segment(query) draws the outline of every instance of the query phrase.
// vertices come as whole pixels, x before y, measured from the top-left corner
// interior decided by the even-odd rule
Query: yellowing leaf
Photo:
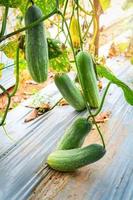
[[[99,0],[101,6],[104,12],[107,8],[111,7],[110,6],[110,2],[112,1],[108,0]]]
[[[7,43],[1,46],[0,47],[0,51],[3,51],[8,58],[14,59],[16,55],[16,51],[18,43],[17,40],[13,40],[11,41],[10,41]],[[20,52],[20,57],[23,58],[23,53],[21,49]]]
[[[127,42],[122,42],[124,43],[120,43],[119,42],[118,47],[121,53],[124,53],[128,47],[129,45],[129,43]]]

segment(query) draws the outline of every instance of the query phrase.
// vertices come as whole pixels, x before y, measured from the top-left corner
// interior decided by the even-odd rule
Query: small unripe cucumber
[[[78,111],[81,111],[85,109],[86,107],[85,102],[82,95],[80,91],[76,86],[72,80],[70,79],[68,75],[64,73],[65,74],[56,74],[54,80],[57,87],[66,101]]]
[[[48,52],[47,39],[46,39],[44,27],[43,22],[40,22],[39,24],[30,29],[26,30],[26,58],[30,74],[34,81],[38,82],[39,83],[43,82],[47,79],[48,71]],[[43,15],[39,7],[32,5],[32,6],[28,8],[27,13],[26,11],[25,22],[26,26],[29,25],[42,17]]]
[[[81,147],[85,139],[85,138],[92,128],[92,123],[86,119],[84,118],[78,118],[66,131],[65,133],[59,142],[57,146],[58,151],[59,149],[61,150],[72,149]]]
[[[49,155],[47,161],[47,162],[51,168],[55,169],[55,170],[67,172],[68,171],[73,171],[79,168],[84,166],[95,162],[104,156],[105,152],[106,152],[103,146],[97,144],[93,144],[88,146],[87,146],[83,148],[79,148],[68,150],[57,150]]]
[[[86,52],[81,51],[77,54],[76,58],[78,70],[78,74],[82,89],[85,97],[90,106],[90,107],[94,108],[98,108],[99,107],[100,99],[97,83],[96,77],[93,64],[92,59],[90,54]]]

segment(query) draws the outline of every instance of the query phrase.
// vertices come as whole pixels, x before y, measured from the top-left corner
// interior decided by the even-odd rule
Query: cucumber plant
[[[47,79],[48,71],[48,51],[47,40],[44,28],[43,21],[56,14],[62,21],[60,30],[57,36],[61,33],[64,33],[66,40],[70,45],[74,60],[78,76],[79,81],[82,91],[80,91],[66,74],[55,74],[55,83],[65,99],[78,111],[83,111],[86,107],[88,115],[86,118],[80,118],[75,121],[65,133],[58,145],[56,151],[50,154],[48,157],[47,163],[54,169],[61,171],[72,171],[79,168],[97,161],[105,155],[105,143],[101,132],[95,120],[95,116],[101,111],[110,84],[115,84],[123,90],[125,98],[130,105],[133,105],[133,90],[107,70],[108,69],[98,64],[96,68],[92,61],[92,56],[97,50],[95,52],[98,36],[98,18],[96,10],[99,10],[93,6],[98,4],[96,0],[94,2],[90,1],[91,10],[89,11],[85,10],[80,4],[78,0],[73,0],[72,14],[70,20],[70,27],[66,18],[66,12],[68,5],[68,0],[64,1],[60,1],[56,0],[54,8],[53,7],[53,0],[50,5],[44,6],[46,8],[52,7],[54,9],[46,15],[43,15],[41,8],[41,4],[38,8],[38,0],[35,1],[37,5],[34,5],[34,0],[28,0],[26,6],[26,14],[24,11],[25,19],[25,27],[24,27],[5,35],[6,25],[9,7],[19,7],[19,4],[23,5],[21,0],[13,1],[9,1],[6,3],[5,1],[1,1],[0,5],[5,6],[5,13],[3,17],[2,26],[0,34],[0,42],[1,42],[26,30],[26,57],[29,71],[33,79],[34,80],[39,83],[43,82]],[[12,96],[16,93],[19,81],[19,58],[20,42],[16,52],[16,84],[12,93],[9,93],[1,84],[0,87],[7,96],[8,98],[8,104],[2,119],[0,125],[4,124],[11,101]],[[85,138],[90,131],[92,126],[90,119],[94,123],[101,138],[102,144],[92,144],[82,148],[83,143]],[[98,75],[102,75],[110,81],[101,100],[100,100],[96,77],[96,71]],[[92,18],[89,24],[85,33],[81,34],[79,15],[79,11],[83,12],[87,17],[88,15]],[[89,49],[90,49],[89,53],[84,51],[84,39],[88,33],[88,32],[92,22],[94,26],[94,32]],[[56,55],[51,53],[50,57],[53,59],[62,52],[58,51]],[[57,45],[52,43],[51,44],[57,51]],[[59,3],[64,3],[63,11]],[[92,112],[91,108],[97,108],[96,112]],[[104,8],[103,1],[100,0],[102,8]],[[75,9],[78,15],[75,18]],[[78,53],[77,48],[80,52]],[[66,32],[64,29],[65,26]]]

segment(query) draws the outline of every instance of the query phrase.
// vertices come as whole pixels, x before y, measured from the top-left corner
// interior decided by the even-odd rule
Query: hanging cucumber
[[[96,77],[94,69],[92,60],[91,55],[86,52],[81,51],[77,54],[76,58],[78,70],[78,74],[83,91],[85,97],[90,106],[90,107],[94,108],[98,108],[99,107],[100,99],[97,83]]]
[[[54,80],[57,87],[61,93],[62,95],[70,105],[74,107],[77,111],[81,111],[85,109],[86,107],[84,100],[80,91],[72,81],[67,74],[63,73],[65,74],[56,74]]]
[[[39,83],[43,82],[47,79],[48,71],[48,49],[46,37],[44,27],[43,22],[40,22],[40,23],[32,28],[27,30],[26,33],[26,56],[28,67],[30,74],[34,81],[38,82]],[[42,17],[42,13],[39,7],[33,5],[29,7],[26,13],[25,20],[25,22],[26,26],[32,23]]]
[[[59,142],[57,146],[57,149],[65,150],[68,149],[72,149],[81,147],[84,141],[86,136],[90,131],[92,128],[92,123],[86,119],[84,118],[78,118],[66,131],[65,133]]]
[[[97,144],[94,144],[87,146],[83,148],[79,148],[68,150],[57,150],[49,155],[47,161],[50,167],[56,170],[68,172],[66,171],[73,171],[79,168],[84,166],[95,162],[104,156],[105,152],[106,152],[103,146]]]

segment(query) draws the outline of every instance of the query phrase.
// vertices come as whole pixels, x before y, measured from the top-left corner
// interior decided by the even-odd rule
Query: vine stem
[[[8,92],[1,84],[0,87],[5,94],[6,92],[8,99],[8,101],[5,112],[4,113],[4,114],[0,123],[0,125],[1,127],[4,123],[8,112],[11,101],[12,96],[16,93],[18,87],[19,79],[19,45],[18,45],[16,53],[16,84],[12,93],[10,95]]]
[[[68,0],[66,0],[63,13],[63,16],[65,16],[68,3]],[[62,23],[62,29],[63,31],[64,22],[63,20]]]
[[[34,5],[34,1],[33,0],[29,0],[30,3],[31,1],[32,5]]]
[[[75,2],[81,11],[85,13],[87,15],[92,16],[93,14],[93,12],[91,11],[89,12],[87,11],[82,7],[81,6],[78,1],[77,3],[75,0]]]
[[[59,9],[59,0],[56,0],[56,8]]]
[[[98,115],[100,112],[103,106],[105,99],[106,96],[108,91],[111,84],[111,83],[110,81],[107,85],[102,98],[100,105],[96,112],[92,114],[94,117]],[[90,114],[87,118],[88,120],[90,118]]]
[[[82,51],[83,49],[83,45],[81,33],[80,26],[79,13],[79,1],[77,0],[77,16],[78,24],[78,28],[80,40],[80,45]]]
[[[13,142],[14,142],[14,140],[8,133],[4,125],[2,125],[2,127],[4,131],[6,136]]]
[[[6,35],[1,37],[0,40],[1,43],[3,41],[10,37],[15,35],[28,29],[30,29],[38,24],[43,21],[49,18],[55,14],[57,13],[57,8],[55,8],[51,13],[47,15],[42,17],[34,22],[24,27],[17,30]]]
[[[71,24],[72,18],[74,15],[75,3],[73,3],[72,6],[72,11],[69,24],[69,29]],[[67,35],[65,42],[65,44],[66,44],[68,37]],[[63,16],[64,16],[64,15],[63,14]],[[71,46],[71,45],[70,44],[70,46]]]
[[[83,36],[83,41],[87,35],[93,21],[93,18],[92,18],[88,26],[86,31]]]
[[[18,88],[19,82],[19,49],[20,51],[19,44],[16,51],[16,83],[13,91],[10,95],[10,97],[14,96]]]
[[[5,92],[7,95],[8,101],[5,112],[4,113],[4,114],[0,123],[0,125],[1,127],[4,123],[8,112],[11,101],[11,98],[7,90],[1,85],[0,86],[0,87],[4,94]]]
[[[70,41],[71,46],[74,58],[74,59],[76,66],[78,73],[79,71],[77,64],[76,55],[75,54],[73,45],[72,40],[69,29],[68,25],[65,19],[65,18],[60,10],[58,10],[58,14],[61,15],[62,19],[63,19],[66,26],[66,27]],[[91,116],[96,127],[101,138],[102,143],[104,148],[105,148],[105,143],[101,132],[95,120],[95,118],[92,114],[87,102],[85,97],[84,96],[83,94],[84,100],[85,100],[87,109]],[[80,82],[81,84],[81,79]],[[82,83],[81,86],[82,88]],[[80,77],[79,78],[80,80]]]
[[[87,103],[88,110],[90,114],[90,116],[91,116],[96,127],[98,131],[101,138],[104,149],[106,147],[105,144],[103,136],[99,127],[97,124],[97,123],[94,116],[93,115],[89,106],[88,105]]]
[[[2,26],[1,30],[0,37],[4,36],[4,35],[6,28],[7,19],[9,8],[7,5],[5,8],[5,12],[3,16]]]

